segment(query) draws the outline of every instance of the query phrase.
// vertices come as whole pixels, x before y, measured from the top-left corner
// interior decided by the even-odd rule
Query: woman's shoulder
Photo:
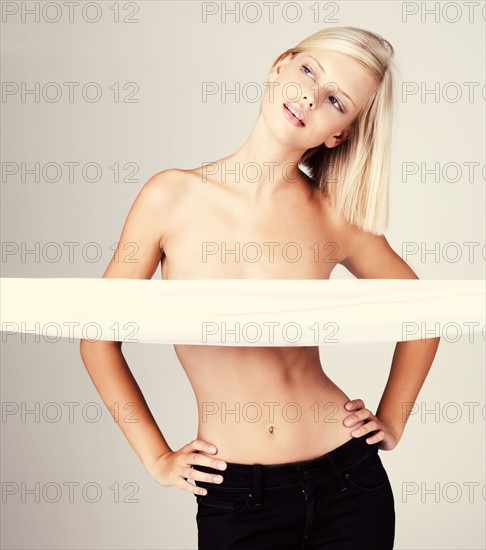
[[[168,191],[179,186],[183,186],[187,180],[187,170],[180,169],[174,168],[168,168],[160,171],[156,173],[151,177],[149,181],[154,183],[153,185]]]
[[[330,230],[332,230],[336,236],[341,250],[345,256],[356,246],[366,246],[369,240],[373,238],[373,234],[366,231],[352,223],[341,213],[336,209],[329,195],[322,193],[321,200],[322,207],[325,218]]]
[[[187,194],[194,185],[198,177],[196,172],[192,169],[169,168],[160,171],[154,174],[148,181],[146,185],[152,187],[154,194],[156,193],[162,196],[166,199],[172,197],[180,197]]]
[[[166,169],[154,174],[153,178],[159,182],[159,185],[170,188],[173,187],[177,188],[178,187],[190,186],[198,183],[211,182],[211,170],[208,170],[208,167],[203,165],[197,167],[185,169],[175,168]]]
[[[334,229],[344,236],[346,234],[350,231],[352,231],[353,227],[346,219],[334,206],[330,196],[326,192],[320,191],[315,191],[319,195],[322,207],[323,212],[329,224],[331,224]]]

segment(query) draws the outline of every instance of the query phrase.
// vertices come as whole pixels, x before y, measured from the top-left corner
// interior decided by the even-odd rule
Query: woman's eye
[[[308,75],[309,76],[314,75],[313,74],[311,70],[310,70],[308,66],[303,65],[302,67],[304,74]],[[306,72],[306,70],[310,72],[309,73]],[[308,74],[310,73],[310,75]]]
[[[345,112],[344,111],[341,104],[340,103],[338,99],[333,96],[330,96],[329,99],[332,100],[334,99],[337,102],[332,104],[335,105],[336,105],[341,112]]]

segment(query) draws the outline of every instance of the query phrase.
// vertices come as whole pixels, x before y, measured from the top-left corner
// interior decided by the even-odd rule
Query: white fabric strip
[[[56,341],[61,338],[168,344],[243,346],[306,346],[413,340],[441,336],[449,341],[465,337],[469,341],[485,338],[485,280],[355,279],[338,280],[240,279],[152,280],[96,278],[0,278],[0,288],[2,342],[36,335],[36,340]]]

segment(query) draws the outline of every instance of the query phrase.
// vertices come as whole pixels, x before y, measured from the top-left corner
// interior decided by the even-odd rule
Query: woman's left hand
[[[348,401],[345,405],[346,410],[353,412],[343,420],[346,427],[352,427],[351,435],[354,437],[362,437],[371,432],[377,432],[372,435],[365,440],[369,444],[378,443],[379,450],[391,450],[395,448],[398,443],[399,439],[390,424],[384,421],[379,420],[373,413],[364,406],[364,401],[360,399]]]

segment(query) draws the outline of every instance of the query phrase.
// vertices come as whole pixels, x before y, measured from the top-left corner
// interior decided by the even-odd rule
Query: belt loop
[[[341,491],[342,492],[348,489],[347,482],[345,477],[340,467],[339,466],[337,461],[331,451],[325,455],[328,459],[332,467],[338,481]]]
[[[254,483],[255,493],[254,506],[262,506],[262,498],[263,494],[262,485],[262,481],[261,464],[253,464],[254,478]]]

